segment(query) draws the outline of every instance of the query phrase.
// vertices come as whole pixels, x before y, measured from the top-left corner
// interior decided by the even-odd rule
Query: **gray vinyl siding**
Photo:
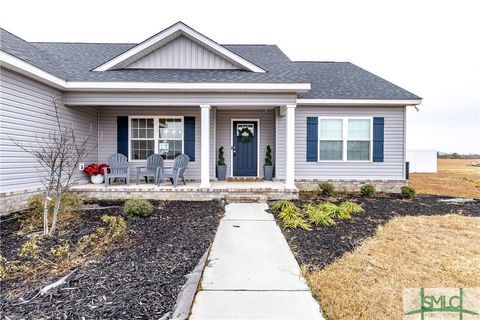
[[[405,147],[405,107],[383,107],[329,106],[297,106],[295,117],[295,179],[369,179],[400,180],[404,179]],[[384,117],[384,162],[306,162],[306,127],[307,117],[316,117],[333,116],[346,117],[351,116]],[[285,179],[285,117],[277,115],[277,158],[277,178]]]
[[[75,128],[79,140],[89,136],[88,148],[91,152],[84,162],[93,162],[97,160],[97,107],[78,108],[74,107],[67,107],[62,104],[62,92],[4,68],[0,68],[0,143],[1,147],[0,168],[0,186],[2,192],[7,192],[21,190],[29,190],[42,187],[41,177],[44,173],[34,157],[17,146],[12,140],[25,147],[35,147],[37,137],[43,137],[56,128],[52,98],[58,97],[59,114],[65,123],[71,123]],[[84,174],[79,171],[79,177],[84,178]]]
[[[264,172],[263,168],[266,149],[267,144],[271,146],[273,162],[275,163],[275,119],[274,114],[275,110],[224,110],[216,110],[216,116],[217,120],[216,125],[216,150],[222,146],[224,147],[225,162],[227,166],[227,177],[231,177],[231,155],[232,119],[259,119],[260,133],[260,141],[258,153],[259,157],[258,158],[260,170],[258,175],[263,177]]]
[[[195,161],[190,162],[188,168],[185,173],[185,178],[197,180],[200,179],[200,175],[201,151],[200,146],[201,140],[201,120],[200,107],[121,107],[99,107],[99,162],[106,162],[107,157],[112,154],[117,152],[117,116],[191,116],[195,117]],[[211,157],[210,162],[214,161],[214,145],[213,141],[214,127],[214,113],[211,109],[210,116],[210,141]],[[136,178],[136,167],[145,165],[146,161],[131,161],[130,164],[132,178]],[[214,176],[214,165],[212,165],[209,172],[212,179]],[[169,161],[166,166],[170,165],[171,161]]]
[[[156,68],[194,69],[241,69],[233,63],[225,59],[184,36],[181,36],[145,56],[130,64],[127,68],[137,68],[141,69]]]

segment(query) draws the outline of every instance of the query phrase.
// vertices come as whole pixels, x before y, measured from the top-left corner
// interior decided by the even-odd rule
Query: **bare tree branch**
[[[92,131],[92,126],[87,136],[78,141],[78,135],[73,124],[68,122],[60,116],[59,108],[57,103],[58,97],[52,97],[53,113],[55,120],[55,129],[45,135],[37,135],[35,138],[35,144],[27,147],[16,141],[10,137],[10,140],[18,147],[35,157],[40,166],[41,170],[39,174],[42,183],[45,187],[43,220],[44,226],[44,234],[54,234],[63,195],[78,178],[78,169],[79,163],[85,159],[91,152],[88,147],[89,138]],[[49,227],[49,204],[53,194],[55,197],[55,202],[53,207],[52,222]]]

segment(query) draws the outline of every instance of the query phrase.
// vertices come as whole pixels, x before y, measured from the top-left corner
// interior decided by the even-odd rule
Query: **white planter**
[[[91,182],[94,184],[100,184],[104,182],[104,176],[102,174],[98,174],[96,175],[92,175],[91,178]]]

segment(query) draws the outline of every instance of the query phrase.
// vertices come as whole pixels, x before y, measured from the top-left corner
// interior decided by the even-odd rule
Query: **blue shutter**
[[[373,120],[373,162],[383,162],[384,160],[384,118],[382,117],[374,117]]]
[[[184,153],[189,156],[190,160],[191,161],[195,161],[195,117],[184,117]]]
[[[306,133],[307,139],[307,161],[310,162],[317,162],[318,160],[318,117],[307,117],[307,135]]]
[[[120,153],[128,157],[128,116],[118,116],[117,119],[117,153]]]

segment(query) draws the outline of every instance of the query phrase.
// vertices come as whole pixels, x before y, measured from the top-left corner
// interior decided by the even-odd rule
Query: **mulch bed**
[[[465,203],[446,203],[438,202],[439,199],[444,199],[449,197],[425,195],[419,195],[412,199],[404,199],[394,194],[378,194],[371,198],[362,197],[358,194],[339,194],[332,197],[314,196],[307,193],[302,193],[299,200],[293,201],[300,207],[307,203],[319,203],[328,201],[338,204],[346,200],[354,201],[362,205],[366,212],[359,214],[354,214],[352,220],[337,220],[336,225],[328,227],[313,226],[311,231],[302,230],[301,228],[281,230],[300,264],[321,269],[341,257],[344,253],[352,251],[366,238],[374,235],[379,227],[395,217],[405,216],[459,214],[480,217],[480,201]],[[281,224],[280,220],[276,221]]]
[[[81,267],[68,279],[67,283],[53,290],[44,296],[39,296],[27,303],[18,305],[21,296],[25,301],[36,295],[41,288],[59,279],[59,277],[45,277],[31,281],[6,281],[1,283],[0,310],[3,318],[18,319],[134,319],[160,318],[173,309],[178,293],[186,280],[185,275],[193,270],[212,242],[223,212],[223,205],[218,201],[204,202],[173,202],[156,202],[154,213],[146,218],[127,219],[128,229],[132,231],[127,245],[105,253],[96,259]],[[83,211],[81,217],[59,232],[58,239],[69,239],[74,243],[82,236],[94,232],[95,228],[101,225],[100,218],[102,214],[119,215],[122,207],[110,207],[122,205],[121,202],[99,202],[99,209]],[[1,253],[8,258],[12,258],[21,245],[27,239],[15,234],[20,225],[19,219],[10,219],[1,223]],[[55,244],[55,240],[42,241],[42,246],[49,247]]]

